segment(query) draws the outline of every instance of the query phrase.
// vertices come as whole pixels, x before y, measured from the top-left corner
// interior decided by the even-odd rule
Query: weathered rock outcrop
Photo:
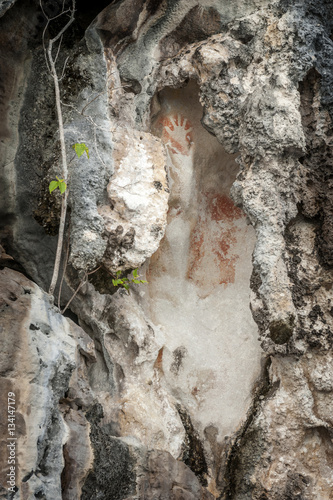
[[[61,476],[64,466],[63,447],[66,441],[74,438],[75,426],[81,424],[80,439],[80,456],[73,457],[76,462],[82,461],[76,472],[77,480],[84,478],[92,460],[89,443],[89,430],[87,420],[83,417],[84,423],[79,421],[81,412],[61,403],[69,386],[69,382],[79,356],[94,357],[92,340],[76,325],[62,316],[50,303],[50,297],[35,284],[18,272],[6,268],[1,271],[1,332],[2,338],[1,361],[1,384],[2,418],[1,441],[1,498],[7,498],[6,491],[10,486],[12,491],[20,491],[20,498],[61,498]],[[13,485],[8,484],[9,443],[15,443],[13,449],[16,460],[16,480]],[[82,381],[78,381],[78,385],[76,397],[80,396]],[[7,412],[7,406],[15,409]],[[74,451],[79,446],[75,442]]]
[[[48,194],[48,183],[62,172],[53,86],[45,61],[42,41],[45,19],[39,1],[0,1],[1,175],[0,189],[1,289],[1,397],[6,411],[8,391],[16,395],[16,492],[6,490],[8,423],[1,428],[1,498],[30,499],[216,499],[227,500],[331,499],[333,487],[332,446],[333,345],[332,264],[333,11],[330,0],[289,1],[143,0],[96,1],[93,6],[78,3],[73,26],[64,35],[58,57],[62,104],[69,169],[69,211],[62,268],[65,277],[55,296],[68,317],[64,317],[46,292],[52,272],[60,214],[60,193]],[[55,18],[50,25],[52,35],[60,30],[71,1],[54,0],[44,3],[44,13]],[[138,266],[148,285],[132,284],[130,294],[111,283],[118,271],[125,277]],[[89,147],[90,157],[76,158],[71,146],[82,141]]]

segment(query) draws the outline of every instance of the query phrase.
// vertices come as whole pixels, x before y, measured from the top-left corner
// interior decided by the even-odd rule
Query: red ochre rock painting
[[[187,270],[187,278],[195,283],[199,290],[199,296],[204,297],[213,292],[216,286],[234,283],[236,263],[239,257],[235,251],[238,229],[234,222],[244,216],[243,212],[239,209],[227,195],[210,190],[202,194],[198,206],[198,217],[191,234]],[[170,113],[161,117],[158,122],[158,126],[161,127],[161,138],[168,147],[170,152],[175,155],[190,156],[193,142],[193,132],[191,122],[180,113]],[[154,255],[153,261],[163,261],[162,250]],[[175,214],[173,211],[173,217],[183,216],[181,210]],[[160,272],[164,266],[159,262]],[[164,241],[164,249],[166,251]]]
[[[165,144],[169,146],[170,150],[173,154],[181,154],[186,156],[190,156],[190,148],[192,144],[193,140],[192,126],[188,119],[178,113],[173,115],[165,116],[160,119],[160,124],[163,127],[162,132],[162,139]]]
[[[187,275],[188,279],[192,280],[200,290],[200,295],[204,297],[212,293],[217,285],[234,283],[235,279],[235,269],[236,263],[239,257],[233,249],[237,241],[237,234],[240,230],[235,226],[234,221],[243,217],[243,213],[233,202],[228,196],[219,194],[215,192],[205,192],[203,195],[200,205],[200,214],[191,236]]]
[[[204,194],[206,209],[208,213],[211,220],[216,221],[231,221],[242,218],[244,214],[240,208],[235,205],[231,198],[226,195],[221,195],[215,192],[208,192]]]

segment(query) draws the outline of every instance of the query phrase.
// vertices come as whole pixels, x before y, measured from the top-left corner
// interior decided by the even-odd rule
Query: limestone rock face
[[[0,283],[1,345],[0,354],[1,398],[1,498],[21,499],[114,500],[218,499],[223,500],[329,500],[332,496],[332,440],[333,346],[332,261],[333,14],[331,0],[292,2],[288,0],[184,0],[156,2],[151,0],[97,0],[92,6],[77,1],[74,24],[65,32],[57,57],[68,166],[68,211],[61,274],[54,301],[47,293],[53,269],[61,204],[60,192],[49,193],[48,183],[62,172],[53,84],[45,62],[42,39],[46,21],[38,0],[22,2],[0,1],[1,174],[0,183]],[[16,397],[15,491],[8,491],[7,393]],[[70,1],[43,2],[53,37],[62,27]],[[129,272],[137,267],[146,284],[131,283],[129,292],[112,284],[116,273],[130,280]],[[85,142],[90,154],[77,159],[72,145]]]
[[[2,419],[1,440],[1,494],[4,499],[9,486],[7,482],[9,452],[8,443],[15,442],[16,488],[22,498],[34,498],[42,495],[48,499],[61,498],[61,476],[64,466],[63,446],[67,442],[71,443],[78,426],[85,432],[80,432],[80,446],[77,442],[72,448],[76,449],[75,461],[81,464],[75,474],[82,480],[87,473],[92,457],[90,450],[88,424],[82,414],[80,422],[80,413],[60,403],[68,389],[73,370],[77,367],[76,358],[80,356],[93,356],[91,341],[79,327],[59,314],[50,303],[49,296],[21,274],[6,268],[1,271],[1,332],[2,338],[1,361],[1,376],[2,408],[7,410],[9,398],[15,411],[7,415],[14,420]]]
[[[108,239],[107,246],[103,261],[104,265],[113,272],[140,267],[157,249],[165,230],[169,191],[166,174],[166,159],[163,147],[158,140],[143,132],[128,132],[124,130],[115,132],[114,139],[114,150],[115,172],[107,187],[108,199],[108,204],[101,206],[99,212],[103,218]]]
[[[331,402],[332,386],[332,356],[308,354],[299,360],[275,357],[270,368],[270,378],[273,389],[270,397],[265,401],[260,401],[256,414],[240,443],[238,461],[238,471],[242,477],[242,481],[236,475],[234,490],[237,498],[259,498],[268,491],[271,499],[290,498],[300,496],[307,499],[318,498],[330,498],[332,490],[332,477],[328,451],[331,447],[330,439],[327,439],[332,422],[330,414]],[[321,474],[316,473],[319,469]]]

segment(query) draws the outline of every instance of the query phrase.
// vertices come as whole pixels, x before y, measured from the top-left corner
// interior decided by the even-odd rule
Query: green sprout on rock
[[[57,247],[53,273],[49,290],[49,294],[53,295],[58,280],[64,235],[67,209],[68,190],[65,180],[68,176],[68,169],[65,145],[65,140],[61,107],[59,84],[59,80],[55,68],[55,62],[52,56],[52,47],[54,42],[58,39],[71,23],[74,19],[74,14],[75,0],[73,0],[73,8],[71,18],[67,24],[57,36],[49,41],[49,48],[47,53],[51,67],[51,73],[54,79],[58,119],[60,138],[62,162],[62,179],[56,176],[56,180],[51,181],[49,185],[49,192],[52,193],[55,189],[59,188],[61,195],[61,211]],[[72,146],[79,159],[85,151],[89,159],[89,151],[87,146],[83,143],[77,143]],[[60,298],[58,302],[60,303]]]
[[[67,185],[64,179],[60,179],[57,175],[56,177],[57,181],[54,180],[50,182],[49,187],[49,192],[52,193],[55,189],[59,188],[59,189],[62,195],[66,191],[67,187]],[[72,146],[79,159],[85,152],[89,160],[89,150],[85,143],[76,143]]]
[[[126,289],[129,294],[129,288],[131,283],[138,284],[142,283],[140,284],[148,283],[148,281],[140,279],[139,280],[140,276],[138,276],[138,269],[134,269],[136,270],[133,270],[133,278],[129,279],[125,277],[123,278],[119,278],[122,273],[122,271],[117,271],[116,275],[116,279],[112,279],[112,282],[115,287],[120,286],[121,286]]]
[[[89,150],[85,143],[76,143],[72,146],[79,159],[85,152],[89,160]]]
[[[65,179],[58,179],[60,178],[56,176],[57,181],[51,181],[49,185],[49,192],[52,193],[55,189],[59,188],[59,189],[62,195],[66,190],[67,188],[67,185],[64,180]]]

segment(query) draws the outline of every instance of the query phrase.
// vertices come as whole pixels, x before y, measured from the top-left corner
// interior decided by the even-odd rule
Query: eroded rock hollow
[[[62,500],[201,500],[330,500],[333,492],[333,361],[332,264],[333,10],[331,1],[200,0],[96,0],[94,5],[74,0],[0,0],[1,163],[0,232],[1,407],[0,498]],[[62,197],[59,189],[49,193],[49,183],[63,173],[59,108],[63,117],[65,150],[68,165],[67,214],[60,272],[54,296],[49,294],[59,231]],[[60,94],[59,107],[46,47],[53,36],[57,41],[54,49]],[[77,157],[74,144],[85,144],[90,153]],[[127,280],[129,291],[114,280]],[[58,36],[72,15],[73,22]]]

